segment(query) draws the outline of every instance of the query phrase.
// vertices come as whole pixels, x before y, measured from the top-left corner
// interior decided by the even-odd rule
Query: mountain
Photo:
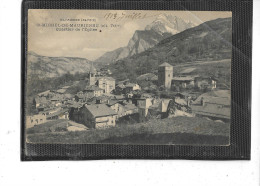
[[[109,67],[113,74],[116,79],[121,80],[129,78],[129,79],[133,79],[138,76],[144,74],[152,72],[157,70],[158,66],[162,63],[166,61],[172,65],[176,65],[189,62],[190,63],[197,61],[205,62],[209,61],[227,59],[231,59],[232,43],[232,33],[231,18],[221,18],[206,22],[200,25],[186,30],[182,32],[169,37],[163,40],[153,47],[143,52],[120,60],[115,63],[110,65]]]
[[[27,56],[28,74],[29,75],[31,76],[36,75],[41,78],[50,77],[58,77],[67,73],[75,74],[76,73],[84,73],[90,70],[90,65],[91,65],[90,61],[84,58],[68,57],[51,57],[43,56],[39,55],[34,52],[30,51]]]
[[[163,34],[163,33],[167,33],[176,34],[187,29],[195,26],[192,22],[184,20],[176,16],[175,16],[168,14],[160,14],[155,21],[154,21],[150,24],[146,26],[145,30],[154,30],[155,32]]]
[[[128,45],[106,53],[94,61],[103,64],[107,64],[115,62],[118,60],[137,54],[142,52],[154,46],[164,39],[167,38],[173,34],[179,33],[180,32],[186,29],[190,28],[194,26],[191,22],[186,21],[178,17],[172,15],[160,14],[153,22],[145,27],[145,30],[136,30],[134,34],[130,40],[129,39]]]

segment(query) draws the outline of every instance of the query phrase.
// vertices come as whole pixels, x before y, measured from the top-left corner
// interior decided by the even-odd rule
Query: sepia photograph
[[[38,144],[111,144],[149,145],[173,145],[230,146],[231,101],[232,18],[232,12],[224,11],[166,11],[144,10],[84,10],[30,9],[28,13],[28,31],[27,52],[25,57],[26,63],[25,98],[25,135],[27,143]]]

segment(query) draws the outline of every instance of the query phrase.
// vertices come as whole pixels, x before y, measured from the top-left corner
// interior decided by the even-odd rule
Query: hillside
[[[146,26],[145,30],[137,30],[129,41],[127,46],[119,48],[115,50],[106,53],[96,60],[94,61],[101,64],[108,64],[116,62],[118,60],[143,52],[159,43],[163,39],[167,38],[173,34],[175,34],[192,27],[195,26],[190,22],[188,22],[178,17],[170,15],[162,14],[161,14],[150,24]]]
[[[128,78],[132,80],[142,74],[149,73],[157,69],[160,64],[166,61],[172,65],[177,65],[187,63],[196,64],[194,63],[198,61],[203,62],[215,61],[225,59],[231,59],[232,47],[231,43],[232,35],[231,18],[222,18],[206,22],[200,25],[186,30],[180,33],[174,35],[163,40],[153,47],[143,52],[124,59],[118,61],[114,64],[110,64],[110,69],[116,79],[121,80]]]
[[[31,76],[37,76],[40,78],[48,78],[59,77],[69,72],[70,74],[83,73],[87,72],[89,69],[90,65],[90,61],[86,59],[82,58],[70,57],[53,57],[41,56],[33,52],[28,52],[27,58],[28,70],[28,75]]]
[[[176,117],[172,118],[160,119],[151,120],[147,122],[130,125],[117,126],[112,128],[96,130],[92,130],[72,132],[50,132],[49,128],[50,128],[57,124],[59,120],[54,122],[50,122],[46,125],[39,125],[31,129],[27,130],[27,141],[30,143],[58,143],[77,144],[100,143],[104,143],[125,144],[129,143],[134,144],[189,144],[212,145],[227,145],[229,142],[229,130],[230,132],[229,124],[197,117]],[[64,120],[59,121],[64,123]]]

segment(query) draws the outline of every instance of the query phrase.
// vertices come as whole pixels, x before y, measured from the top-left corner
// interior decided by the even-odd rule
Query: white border
[[[254,186],[259,186],[260,132],[260,51],[259,52],[260,44],[260,0],[254,0],[253,53],[253,72],[252,129],[252,161],[200,161],[178,160],[118,160],[96,161],[80,161],[74,162],[70,161],[38,162],[20,162],[20,60],[20,32],[21,0],[0,0],[0,99],[0,186],[11,185],[42,186],[51,185],[121,185],[147,185],[151,186],[156,185],[192,185],[205,186],[214,185],[243,186],[247,185]]]

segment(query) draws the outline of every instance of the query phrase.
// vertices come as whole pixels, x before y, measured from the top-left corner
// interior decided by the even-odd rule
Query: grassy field
[[[77,144],[100,143],[139,143],[143,144],[141,138],[135,138],[132,136],[141,136],[148,139],[154,143],[153,137],[158,140],[158,144],[160,142],[159,138],[165,138],[161,143],[175,143],[176,135],[179,134],[189,134],[193,135],[193,138],[188,138],[189,140],[187,142],[187,137],[183,136],[183,143],[193,142],[195,136],[208,136],[206,139],[211,136],[221,136],[225,138],[229,138],[230,127],[230,123],[224,123],[208,120],[204,118],[194,117],[191,118],[187,117],[177,117],[175,118],[169,118],[161,120],[152,120],[148,122],[105,129],[101,129],[97,130],[93,129],[87,131],[65,132],[50,132],[48,129],[45,133],[43,130],[31,130],[27,134],[27,141],[31,143],[56,143]],[[178,138],[178,143],[182,144],[180,139]],[[175,136],[168,135],[170,134],[176,134]],[[146,144],[147,143],[144,139],[143,143]],[[222,145],[223,142],[218,143]],[[130,138],[130,136],[131,140],[126,140]],[[217,141],[214,143],[218,144]]]

